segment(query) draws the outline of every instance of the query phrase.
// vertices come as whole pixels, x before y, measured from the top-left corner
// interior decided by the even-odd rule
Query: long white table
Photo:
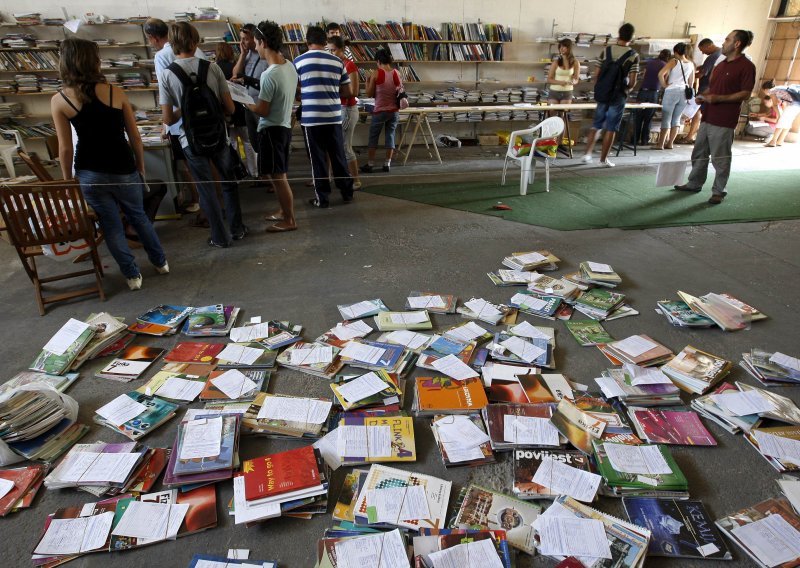
[[[407,162],[410,152],[415,143],[420,130],[423,140],[431,158],[436,158],[439,164],[443,162],[437,147],[435,139],[428,116],[433,113],[456,112],[535,111],[554,111],[565,120],[565,134],[567,139],[571,139],[569,128],[569,121],[566,116],[569,111],[580,110],[596,110],[597,103],[577,103],[573,104],[534,104],[461,106],[455,107],[445,105],[425,107],[412,107],[398,111],[402,115],[407,115],[408,119],[397,147],[398,151],[404,154],[403,165]],[[637,112],[647,109],[655,109],[662,107],[654,103],[627,103],[624,108]],[[571,145],[567,147],[567,156],[572,157]],[[407,136],[413,127],[411,135]],[[405,142],[406,148],[402,149]]]

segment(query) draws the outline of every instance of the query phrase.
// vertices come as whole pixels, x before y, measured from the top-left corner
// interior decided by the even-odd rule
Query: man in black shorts
[[[291,116],[298,80],[298,75],[292,63],[285,59],[281,53],[282,43],[282,29],[272,21],[264,21],[254,28],[254,37],[256,41],[256,49],[260,57],[268,62],[268,68],[261,74],[259,94],[256,104],[248,105],[249,109],[260,117],[258,124],[258,152],[259,174],[272,180],[281,210],[268,216],[266,220],[276,222],[267,228],[267,232],[280,232],[291,231],[297,228],[294,216],[292,191],[287,179],[289,151],[291,139]]]

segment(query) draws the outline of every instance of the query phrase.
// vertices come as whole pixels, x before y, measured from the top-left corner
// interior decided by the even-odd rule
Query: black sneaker
[[[390,166],[388,165],[383,165],[382,167],[382,171],[387,173],[390,172]]]
[[[329,207],[329,203],[327,202],[322,202],[315,198],[313,198],[308,201],[309,205],[313,206],[314,207],[323,209]]]
[[[698,192],[702,191],[702,188],[693,188],[689,186],[688,187],[688,183],[683,185],[676,185],[675,184],[674,189],[678,191],[693,192],[697,193]]]
[[[227,248],[231,245],[229,244],[222,244],[214,242],[210,237],[207,241],[207,244],[212,247],[219,248]]]
[[[359,172],[366,173],[373,173],[374,169],[375,168],[371,165],[367,164],[363,165],[359,168]]]
[[[243,225],[241,230],[237,232],[232,234],[232,239],[236,241],[238,240],[242,240],[249,232],[249,228],[247,226]]]
[[[353,202],[354,198],[355,197],[351,194],[352,195],[342,195],[343,202],[345,203],[349,203]]]

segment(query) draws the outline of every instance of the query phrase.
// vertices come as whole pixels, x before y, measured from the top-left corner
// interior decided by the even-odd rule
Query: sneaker
[[[187,204],[184,208],[188,213],[196,213],[200,211],[200,207],[198,203],[189,203],[191,204]]]
[[[616,167],[614,163],[607,159],[604,161],[598,162],[601,167],[611,168]]]
[[[390,166],[388,165],[383,165],[382,167],[382,171],[387,173],[390,172]]]
[[[344,203],[349,203],[353,202],[354,198],[355,197],[351,194],[352,195],[343,195],[342,198]]]
[[[590,154],[586,154],[582,156],[581,160],[582,162],[587,164],[592,162],[593,159],[591,155]]]
[[[714,194],[709,198],[708,202],[709,204],[714,205],[720,204],[723,202],[724,196],[725,195]]]
[[[140,290],[141,288],[143,279],[141,274],[140,274],[133,278],[128,278],[127,281],[128,286],[131,291]]]
[[[675,184],[674,189],[678,191],[693,192],[697,193],[698,192],[702,191],[702,188],[693,188],[689,186],[688,187],[688,183],[683,185],[676,185]]]
[[[358,190],[362,188],[362,182],[359,180],[355,180],[353,184],[353,190]]]
[[[322,202],[315,198],[313,198],[308,201],[309,205],[313,206],[314,207],[324,209],[324,208],[328,208],[329,206],[328,202]]]
[[[373,173],[374,169],[373,165],[368,164],[364,164],[366,165],[362,165],[359,169],[360,172],[365,173]]]
[[[241,230],[237,232],[232,234],[233,241],[234,240],[242,240],[249,232],[249,230],[247,226],[243,225]]]
[[[167,262],[166,262],[160,267],[156,267],[156,270],[158,274],[168,274],[169,272],[169,266]]]
[[[222,244],[214,242],[210,237],[207,241],[207,244],[212,247],[219,248],[227,248],[231,245],[229,244]]]

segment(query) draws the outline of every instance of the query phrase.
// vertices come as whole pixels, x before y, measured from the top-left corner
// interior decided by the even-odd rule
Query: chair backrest
[[[565,126],[564,120],[560,117],[554,116],[556,117],[549,117],[536,126],[535,129],[540,129],[540,138],[549,138],[559,136],[563,133]]]
[[[18,155],[40,181],[53,181],[53,178],[44,166],[35,151],[29,154],[22,149],[18,149]]]
[[[0,134],[2,137],[0,140],[4,140],[4,146],[14,145],[18,148],[25,150],[25,148],[23,140],[21,134],[18,130],[8,129],[0,129]]]
[[[0,188],[0,210],[13,244],[18,247],[31,247],[73,241],[83,238],[94,244],[94,226],[88,215],[88,208],[77,183],[58,180],[51,182],[13,185]]]

